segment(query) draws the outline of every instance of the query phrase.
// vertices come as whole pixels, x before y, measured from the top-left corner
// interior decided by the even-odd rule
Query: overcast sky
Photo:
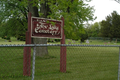
[[[117,11],[119,15],[120,13],[120,4],[118,3],[114,0],[92,0],[89,4],[92,6],[94,6],[95,11],[94,15],[97,16],[97,19],[92,23],[97,22],[104,20],[106,16],[113,12],[113,11]]]

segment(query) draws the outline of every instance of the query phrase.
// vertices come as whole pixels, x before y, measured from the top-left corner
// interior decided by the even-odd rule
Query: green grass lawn
[[[81,43],[80,40],[76,41],[74,40],[66,39],[66,44],[81,44],[94,45],[120,45],[120,42],[115,43],[114,41],[110,42],[109,40],[89,40],[89,43],[86,43],[86,41]]]
[[[92,45],[120,45],[120,42],[116,43],[112,41],[111,43],[109,40],[104,40],[106,41],[102,40],[89,40],[89,43],[86,43],[86,41],[82,43],[82,44]],[[14,37],[12,37],[11,40],[11,42],[10,42],[7,40],[0,38],[0,44],[25,44],[25,41],[20,41],[18,40]],[[66,39],[65,43],[66,41],[66,44],[81,44],[81,41],[80,43],[80,40],[77,41],[69,39]],[[49,42],[51,43],[47,43],[50,44],[60,44],[60,42]]]
[[[49,56],[44,57],[42,58],[36,57],[35,77],[35,80],[117,80],[118,70],[118,66],[119,48],[117,47],[67,47],[67,72],[65,73],[63,73],[59,71],[60,67],[60,47],[56,47],[56,46],[54,47],[48,47]],[[31,80],[31,76],[29,77],[27,77],[23,76],[23,47],[0,47],[0,80]],[[0,38],[0,44],[24,44],[24,41],[18,41],[14,38],[12,38],[12,42],[5,41],[5,40]],[[114,42],[109,43],[108,41],[99,41],[93,40],[95,41],[90,41],[89,45],[90,44],[94,44],[109,45],[119,45],[119,43],[114,44]],[[71,44],[80,44],[80,42],[78,41],[71,41]],[[66,40],[66,43],[69,44],[70,40]],[[86,43],[81,43],[84,44],[88,44]],[[31,64],[32,66],[32,61]],[[56,44],[55,42],[54,44]],[[57,44],[59,44],[58,42]],[[108,44],[105,44],[106,43]],[[32,60],[32,57],[31,58]]]
[[[56,46],[54,47],[48,47],[49,56],[42,58],[36,57],[35,77],[35,80],[117,80],[118,70],[118,64],[119,48],[115,47],[76,47],[67,47],[67,71],[66,73],[62,73],[59,71],[60,67],[60,47],[56,47]],[[24,77],[23,74],[23,47],[5,47],[7,48],[0,47],[0,80],[31,80],[31,77]]]
[[[11,42],[7,41],[9,40],[3,39],[0,37],[0,44],[25,44],[25,41],[20,41],[13,37],[11,38]]]

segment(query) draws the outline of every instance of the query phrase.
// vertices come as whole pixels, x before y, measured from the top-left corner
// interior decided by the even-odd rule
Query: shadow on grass
[[[36,56],[37,61],[38,59],[42,60],[51,59],[57,58],[55,56],[47,55],[46,55],[42,57]]]
[[[31,76],[27,76],[19,75],[0,75],[0,80],[17,80],[21,79],[22,80],[26,80],[31,79]]]

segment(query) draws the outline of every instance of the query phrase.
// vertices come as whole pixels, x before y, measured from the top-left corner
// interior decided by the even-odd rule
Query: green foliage
[[[50,8],[50,12],[51,11],[47,17],[50,18],[55,19],[59,19],[60,21],[61,16],[64,17],[65,21],[64,24],[65,22],[64,27],[64,29],[66,37],[72,39],[80,39],[80,36],[78,35],[85,33],[83,29],[83,24],[86,20],[87,21],[95,19],[93,17],[94,10],[92,6],[91,8],[88,4],[85,4],[85,1],[81,0],[80,1],[78,0],[71,0],[73,1],[69,0],[64,0],[66,1],[60,0],[48,0],[48,1],[47,5],[48,4]],[[43,2],[44,4],[44,1]]]
[[[90,37],[96,37],[100,36],[100,27],[101,29],[100,23],[96,22],[93,24],[88,24],[88,22],[85,26],[85,30],[87,33],[89,38]]]
[[[65,34],[67,38],[75,39],[79,39],[80,38],[79,35],[83,33],[85,33],[83,27],[83,23],[90,20],[94,20],[93,15],[94,11],[93,7],[90,6],[86,3],[84,2],[90,2],[91,0],[63,0],[65,1],[61,0],[31,0],[30,2],[27,0],[2,0],[0,4],[1,8],[0,15],[1,20],[2,18],[2,22],[6,22],[7,19],[11,18],[15,18],[15,20],[19,20],[20,25],[23,25],[21,26],[26,27],[26,23],[25,25],[24,22],[27,23],[27,14],[30,9],[30,6],[28,10],[28,5],[31,4],[32,4],[32,7],[37,7],[38,10],[39,16],[42,16],[46,14],[47,16],[47,18],[56,19],[60,20],[63,16],[65,20],[65,24],[64,28]],[[41,11],[42,9],[40,8],[44,5],[42,4],[45,4],[45,9],[47,9],[48,10],[45,10],[49,12],[41,13]],[[12,35],[15,33],[11,32],[11,36]],[[12,27],[15,24],[11,24]],[[34,13],[37,12],[37,11],[34,11]],[[24,27],[23,29],[25,29]],[[25,35],[25,32],[24,33]]]
[[[112,38],[119,38],[120,36],[120,15],[115,11],[113,11],[110,16],[109,14],[106,18],[106,20],[103,20],[101,23],[102,28],[101,26],[101,32],[103,37],[110,37],[112,41]]]
[[[81,36],[81,42],[84,42],[87,38],[88,40],[88,34],[86,30],[84,34],[81,34],[80,38]]]
[[[109,30],[110,32],[110,30],[107,24],[107,21],[103,20],[101,23],[101,34],[102,32],[101,36],[104,37],[108,37],[110,34]]]
[[[16,0],[2,0],[1,2],[0,0],[1,4],[0,2],[1,10],[0,17],[2,17],[3,21],[7,21],[5,20],[11,18],[9,17],[16,18],[20,18],[18,19],[22,18],[26,18],[28,9],[27,10],[28,3],[25,2],[28,0],[21,0],[23,1],[18,0],[20,1]]]
[[[27,28],[26,25],[27,27],[27,23],[24,23],[25,26],[24,26],[20,23],[18,19],[10,18],[9,20],[3,23],[2,24],[0,27],[0,33],[1,37],[3,37],[4,39],[5,36],[10,37],[15,36],[16,38],[20,38],[20,40],[25,40],[25,32]],[[24,20],[23,19],[23,21],[24,21]],[[6,39],[7,39],[7,38],[6,37]]]
[[[26,0],[16,0],[18,1],[14,0],[2,0],[0,4],[1,7],[0,8],[1,9],[0,14],[0,19],[1,17],[2,21],[0,21],[0,36],[10,36],[8,37],[14,36],[18,38],[18,37],[22,35],[22,38],[23,36],[25,40],[25,33],[27,29],[26,30],[27,26],[27,14],[28,10],[27,5],[28,7],[28,1]]]

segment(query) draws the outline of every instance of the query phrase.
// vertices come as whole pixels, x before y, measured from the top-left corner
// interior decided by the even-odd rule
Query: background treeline
[[[91,37],[98,37],[109,38],[111,42],[114,39],[117,43],[118,38],[120,38],[120,15],[115,11],[113,11],[110,15],[106,16],[105,20],[103,20],[100,22],[96,22],[93,24],[88,23],[84,24],[80,31],[76,33],[74,37],[69,35],[66,36],[67,39],[80,40],[83,42],[87,39],[89,39]],[[25,33],[27,29],[27,22],[25,18],[17,19],[19,18],[9,18],[9,20],[5,21],[0,24],[0,37],[2,37],[4,39],[10,40],[10,37],[15,37],[19,40],[25,41]],[[48,39],[48,42],[53,42],[53,39],[51,40],[52,39]],[[61,40],[55,39],[54,41],[58,42],[59,41]],[[72,30],[71,33],[73,33]]]
[[[105,37],[110,38],[110,41],[112,41],[114,37],[115,38],[117,43],[117,39],[120,38],[120,15],[115,11],[112,12],[112,13],[105,18],[105,20],[100,21],[102,22],[97,22],[93,24],[90,24],[88,23],[84,25],[85,29],[85,30],[87,33],[88,37],[102,37],[107,38]]]
[[[66,37],[66,38],[71,39],[76,39],[74,40],[82,39],[82,40],[86,37],[82,35],[85,35],[86,33],[83,26],[85,22],[94,20],[94,7],[93,7],[88,4],[91,0],[69,0],[65,1],[61,0],[1,0],[0,3],[0,37],[10,40],[11,37],[15,37],[19,40],[25,40],[25,32],[27,31],[28,13],[29,12],[33,13],[32,14],[32,16],[37,17],[53,19],[60,20],[62,16],[63,18],[64,16],[64,29]],[[33,43],[40,43],[39,42],[40,40],[38,40],[35,42],[34,41],[35,38],[33,38]],[[46,41],[42,38],[43,41],[40,41],[43,43],[41,44],[46,44],[46,42],[44,43],[42,42]],[[41,38],[36,38],[38,39],[40,39]]]

